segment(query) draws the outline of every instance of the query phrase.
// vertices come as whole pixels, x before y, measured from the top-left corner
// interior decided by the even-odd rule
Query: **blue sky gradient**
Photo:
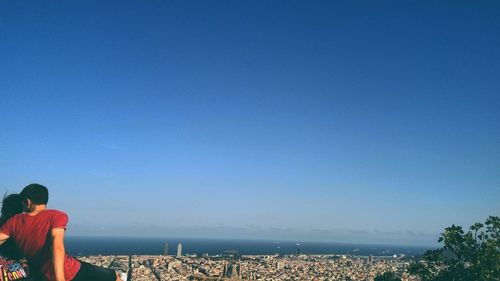
[[[500,4],[496,1],[211,1],[5,1],[0,4],[0,189],[13,192],[32,182],[42,183],[51,189],[51,207],[68,211],[73,226],[71,234],[94,233],[114,235],[144,235],[144,229],[159,236],[206,236],[283,239],[347,241],[341,233],[364,233],[358,242],[434,243],[443,227],[454,224],[468,225],[492,215],[500,215],[500,24]],[[398,238],[384,236],[379,233],[396,233]]]

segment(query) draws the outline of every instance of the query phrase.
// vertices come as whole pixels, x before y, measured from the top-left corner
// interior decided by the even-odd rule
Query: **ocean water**
[[[165,243],[168,243],[168,253],[171,255],[176,254],[178,242],[182,241],[182,254],[202,254],[206,253],[210,255],[222,254],[226,251],[236,251],[240,254],[245,255],[295,254],[298,251],[304,254],[344,254],[365,256],[369,255],[380,256],[390,256],[396,254],[404,254],[407,256],[415,256],[423,254],[429,247],[382,245],[351,244],[320,242],[253,240],[207,239],[191,239],[169,238],[165,239],[157,238],[122,238],[100,237],[66,237],[66,249],[69,254],[74,255],[158,255],[163,254]]]

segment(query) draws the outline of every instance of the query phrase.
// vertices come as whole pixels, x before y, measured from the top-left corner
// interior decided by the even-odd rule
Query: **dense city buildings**
[[[410,261],[402,257],[368,257],[337,255],[298,255],[282,256],[272,255],[268,256],[258,255],[252,256],[238,255],[210,256],[204,255],[200,257],[189,255],[177,257],[162,255],[158,256],[150,255],[135,255],[131,256],[95,256],[81,257],[82,260],[98,265],[111,268],[129,273],[129,281],[198,280],[312,280],[342,280],[365,281],[373,280],[376,276],[389,271],[397,273],[405,281],[418,280],[405,273]]]

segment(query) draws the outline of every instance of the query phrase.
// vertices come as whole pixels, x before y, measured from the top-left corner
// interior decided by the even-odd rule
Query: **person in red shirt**
[[[78,260],[71,256],[65,253],[64,240],[64,236],[69,217],[63,212],[56,210],[47,209],[46,205],[48,201],[48,192],[47,188],[39,184],[30,184],[24,188],[20,195],[25,213],[15,215],[5,222],[0,228],[0,245],[10,238],[19,249],[23,256],[27,258],[31,267],[42,272],[45,277],[48,281],[126,281],[121,279],[118,273],[112,270],[95,266]]]

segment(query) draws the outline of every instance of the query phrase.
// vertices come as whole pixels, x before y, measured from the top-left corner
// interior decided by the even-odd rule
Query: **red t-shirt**
[[[54,228],[66,228],[68,217],[65,213],[55,210],[44,210],[33,216],[24,213],[15,215],[6,222],[0,228],[0,232],[10,236],[20,251],[29,261],[34,268],[40,270],[49,281],[55,280],[54,266],[52,260],[52,252],[51,248],[52,242],[50,238],[50,230]],[[66,255],[64,264],[65,280],[72,280],[80,268],[80,262],[71,256]]]

